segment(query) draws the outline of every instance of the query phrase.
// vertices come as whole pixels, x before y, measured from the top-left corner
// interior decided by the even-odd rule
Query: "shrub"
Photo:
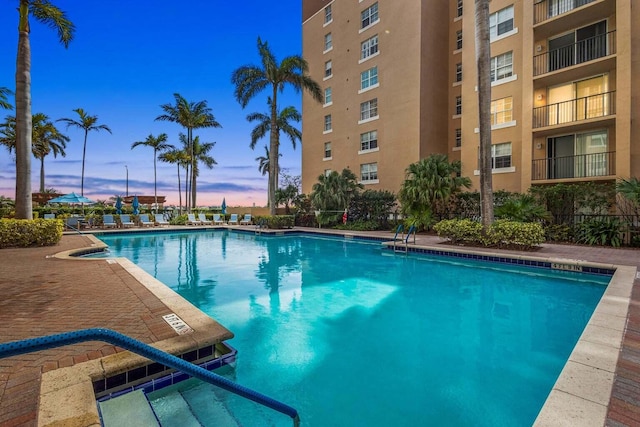
[[[577,225],[576,230],[576,241],[579,243],[584,243],[590,245],[597,245],[618,247],[622,244],[621,233],[622,222],[616,218],[608,218],[598,219],[594,218]]]
[[[574,238],[574,231],[572,227],[566,224],[552,224],[545,227],[545,237],[547,241],[566,242],[572,242]]]
[[[50,246],[58,244],[62,237],[64,225],[62,220],[48,220],[40,219],[30,220],[0,219],[0,248],[42,246]]]
[[[273,216],[267,215],[265,216],[257,216],[253,219],[255,224],[261,224],[265,226],[270,229],[279,229],[292,228],[295,224],[295,215],[275,215]]]
[[[298,214],[295,218],[295,226],[310,227],[317,227],[318,225],[315,214]]]
[[[187,221],[188,218],[186,214],[182,214],[184,215],[179,215],[175,217],[170,219],[170,225],[186,225]]]
[[[434,225],[434,229],[438,234],[438,236],[446,238],[455,244],[462,243],[477,243],[482,241],[482,225],[478,222],[467,219],[454,219],[450,220],[444,220]]]
[[[355,221],[349,221],[345,224],[339,224],[334,227],[336,229],[346,230],[363,231],[374,231],[379,229],[379,225],[378,221],[372,220],[357,220]]]
[[[445,238],[456,244],[464,244],[505,248],[530,249],[545,241],[544,231],[541,225],[537,223],[526,223],[504,220],[499,220],[493,223],[491,227],[485,231],[480,223],[467,219],[455,219],[441,221],[434,226],[434,230],[437,232],[439,237]]]

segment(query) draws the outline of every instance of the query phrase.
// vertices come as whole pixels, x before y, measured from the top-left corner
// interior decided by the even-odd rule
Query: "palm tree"
[[[33,115],[32,126],[33,131],[32,140],[32,151],[34,156],[40,160],[40,186],[39,193],[45,193],[45,176],[44,161],[45,157],[52,153],[56,158],[59,153],[62,157],[66,156],[65,150],[69,137],[61,133],[49,119],[49,117],[42,113],[37,113]]]
[[[481,213],[483,226],[487,228],[494,222],[491,154],[491,84],[490,75],[491,65],[489,21],[489,0],[475,0],[475,35],[478,84],[479,122],[480,148],[480,163],[479,167],[480,177]]]
[[[212,150],[216,143],[214,142],[199,143],[199,136],[196,136],[193,141],[193,162],[192,171],[193,181],[192,185],[193,197],[193,202],[192,206],[196,207],[196,179],[199,175],[199,164],[201,163],[209,169],[212,169],[217,163],[213,157],[209,156],[209,152]]]
[[[16,144],[16,120],[15,116],[7,115],[5,119],[4,123],[0,124],[0,144],[6,147],[10,154],[15,150]]]
[[[317,102],[322,102],[323,96],[319,84],[307,75],[308,65],[305,59],[297,55],[285,57],[279,64],[267,44],[258,38],[257,45],[261,60],[261,65],[245,65],[235,70],[232,74],[231,80],[235,87],[235,97],[244,109],[251,99],[267,88],[271,88],[270,99],[270,139],[269,150],[272,156],[272,160],[269,166],[269,200],[275,201],[275,195],[279,154],[279,139],[277,95],[284,90],[286,84],[293,86],[296,91],[307,90]],[[270,206],[270,214],[275,216],[275,206],[272,202]]]
[[[110,133],[112,133],[109,127],[103,124],[97,124],[98,116],[90,115],[81,108],[72,110],[79,115],[79,120],[68,118],[64,118],[57,120],[67,123],[67,129],[70,127],[75,127],[84,130],[84,138],[83,151],[82,164],[81,187],[81,195],[83,196],[86,149],[88,133],[91,131],[97,131],[104,130]]]
[[[186,151],[173,148],[163,153],[158,156],[159,160],[163,162],[177,165],[178,190],[179,198],[179,213],[182,214],[182,196],[181,189],[180,172],[180,168],[182,167],[186,168],[190,161]]]
[[[174,93],[175,104],[164,104],[160,106],[165,113],[155,118],[156,121],[168,121],[177,123],[187,129],[186,141],[187,143],[187,149],[191,159],[191,170],[193,171],[195,160],[193,142],[193,130],[201,128],[220,128],[222,127],[216,120],[209,107],[207,105],[207,101],[189,102],[178,93]],[[189,210],[189,206],[195,206],[195,193],[193,190],[195,182],[195,177],[191,176],[191,205],[189,205],[189,199],[186,200],[187,210]],[[188,169],[186,181],[189,182]]]
[[[267,146],[265,146],[265,155],[257,157],[254,159],[259,162],[258,169],[262,176],[266,175],[269,171],[270,162],[269,157],[269,150]],[[268,191],[268,201],[267,205],[270,206],[271,204],[270,195]],[[278,167],[277,173],[279,174],[280,168]],[[279,155],[282,156],[282,154]]]
[[[0,87],[0,108],[11,110],[13,109],[13,106],[9,103],[8,98],[12,93],[9,89],[4,87]]]
[[[145,141],[137,141],[132,144],[131,149],[141,145],[146,146],[153,148],[154,152],[154,201],[155,209],[157,209],[157,156],[159,151],[163,151],[168,150],[174,148],[172,145],[167,143],[168,137],[166,133],[161,133],[158,137],[154,137],[151,133]]]
[[[31,147],[32,143],[31,114],[31,52],[29,36],[30,31],[29,18],[30,14],[40,22],[57,31],[60,42],[66,47],[72,39],[75,28],[72,22],[68,20],[65,13],[48,1],[42,0],[19,0],[18,12],[19,16],[18,30],[19,34],[17,51],[16,72],[16,91],[15,95],[16,121],[16,212],[15,217],[19,219],[32,219],[31,174]]]
[[[340,212],[348,208],[350,202],[358,190],[363,188],[363,184],[358,184],[356,175],[349,169],[345,168],[339,175],[337,171],[333,171],[327,175],[323,174],[318,177],[318,182],[312,186],[311,200],[314,206],[320,210]]]

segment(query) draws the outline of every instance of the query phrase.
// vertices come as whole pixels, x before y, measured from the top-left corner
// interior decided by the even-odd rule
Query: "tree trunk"
[[[40,157],[40,193],[44,193],[45,191],[45,177],[44,160],[44,156]]]
[[[181,167],[179,162],[177,162],[177,166],[178,170],[177,169],[178,177],[178,184],[179,204],[179,215],[183,214],[182,213],[182,195],[181,190],[180,171],[180,167]]]
[[[491,149],[491,112],[490,47],[489,18],[489,0],[475,0],[475,38],[478,84],[479,127],[480,143],[479,156],[481,209],[482,223],[486,230],[494,222],[492,180]]]
[[[85,195],[84,194],[83,192],[84,186],[84,181],[85,167],[86,147],[87,143],[88,131],[89,130],[85,129],[85,134],[84,138],[83,151],[82,163],[81,182],[81,196]]]
[[[31,161],[32,135],[31,92],[29,22],[28,17],[28,0],[21,0],[19,8],[20,21],[16,70],[16,91],[15,95],[16,113],[16,184],[15,205],[16,211],[15,215],[17,219],[32,219]]]
[[[270,142],[269,157],[269,165],[268,196],[270,215],[275,215],[276,213],[275,195],[277,178],[278,156],[279,156],[278,149],[278,135],[279,131],[277,127],[277,87],[275,84],[273,88],[271,108]]]
[[[154,150],[154,207],[153,212],[156,213],[158,208],[157,201],[157,153],[155,149]]]

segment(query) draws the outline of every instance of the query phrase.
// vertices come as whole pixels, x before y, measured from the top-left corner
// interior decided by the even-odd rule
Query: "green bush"
[[[455,244],[464,243],[477,243],[482,241],[482,225],[478,222],[468,219],[453,219],[449,220],[443,220],[434,225],[433,229],[438,233],[438,236],[446,238]]]
[[[170,219],[170,225],[186,225],[188,218],[186,214],[182,214],[184,215],[179,215],[175,217]]]
[[[572,227],[566,224],[550,224],[545,227],[545,237],[547,241],[564,242],[573,242],[574,238],[574,231]]]
[[[64,225],[62,220],[52,220],[38,219],[32,220],[0,219],[0,248],[42,246],[50,246],[58,244],[62,237]]]
[[[338,224],[333,228],[343,230],[366,231],[373,231],[378,230],[380,225],[378,221],[374,220],[356,220],[354,221],[349,221],[345,224]]]
[[[504,220],[495,221],[487,231],[483,230],[482,225],[478,222],[467,219],[455,219],[451,220],[444,220],[434,225],[434,229],[440,237],[446,238],[455,244],[463,244],[493,247],[508,248],[529,249],[534,247],[545,241],[544,231],[541,225],[537,223],[526,223]]]
[[[295,215],[277,215],[273,216],[267,215],[265,216],[256,216],[253,220],[254,224],[261,225],[265,226],[270,229],[281,229],[290,228],[294,227],[295,223]]]
[[[622,228],[622,222],[616,218],[608,218],[598,219],[594,218],[577,225],[576,230],[576,240],[578,243],[582,243],[590,245],[597,245],[619,247],[622,242],[621,234]]]

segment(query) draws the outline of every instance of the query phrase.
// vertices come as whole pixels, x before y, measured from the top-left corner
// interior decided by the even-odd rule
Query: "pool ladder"
[[[417,243],[416,242],[416,227],[413,225],[410,226],[405,236],[404,233],[404,225],[400,224],[397,229],[393,241],[393,248],[394,252],[408,253],[408,246],[411,235],[413,235],[413,244]],[[398,240],[398,234],[400,234],[400,238]]]
[[[264,218],[260,218],[262,219],[259,219],[255,226],[255,234],[257,235],[261,235],[262,231],[262,230],[267,228],[267,224],[265,219]]]

